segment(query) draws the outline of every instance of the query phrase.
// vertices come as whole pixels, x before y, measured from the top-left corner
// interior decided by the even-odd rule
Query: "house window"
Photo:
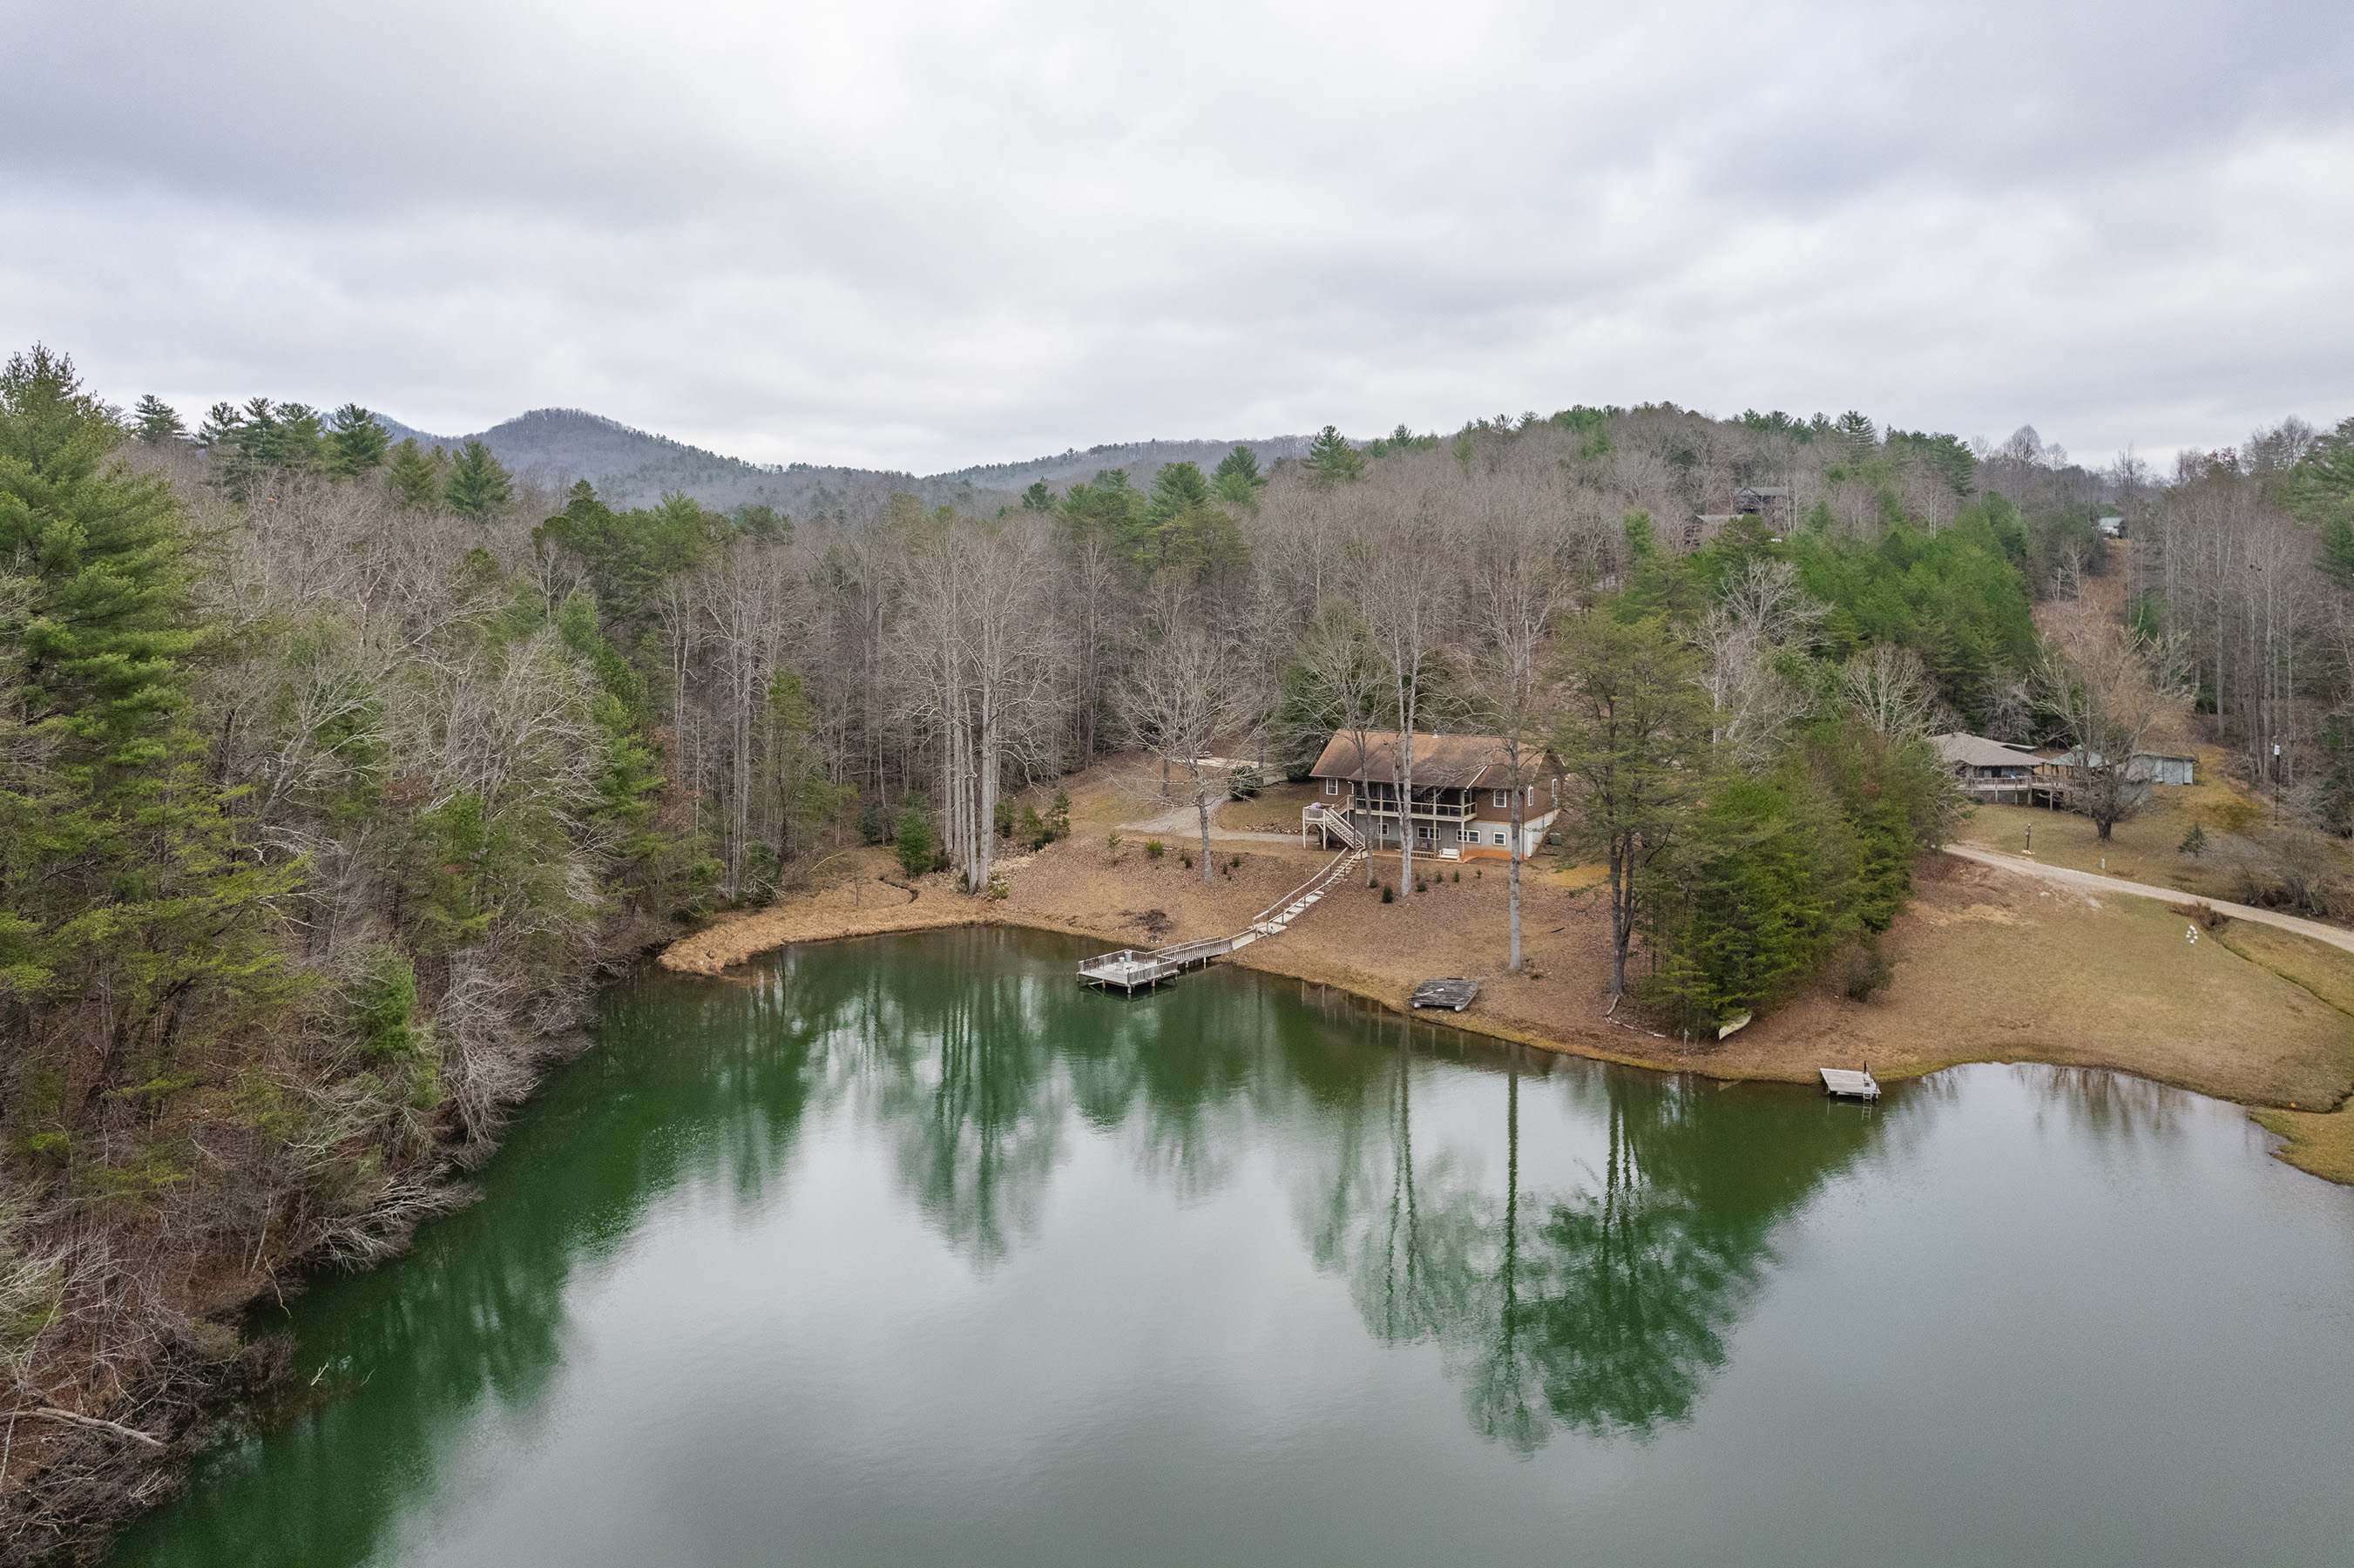
[[[1324,793],[1328,796],[1337,796],[1339,792],[1340,780],[1336,778],[1328,778],[1324,782]]]
[[[1480,842],[1480,830],[1475,826],[1466,826],[1460,830],[1461,842],[1476,844]]]
[[[1507,835],[1501,832],[1493,832],[1492,839],[1493,845],[1502,846],[1507,843]]]
[[[1417,823],[1416,828],[1417,839],[1428,840],[1432,835],[1432,829],[1430,824],[1425,823]]]
[[[1507,809],[1510,804],[1510,791],[1502,789],[1492,791],[1492,806],[1496,809]]]

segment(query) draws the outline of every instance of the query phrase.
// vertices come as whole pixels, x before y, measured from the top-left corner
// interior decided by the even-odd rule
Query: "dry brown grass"
[[[1457,974],[1483,982],[1462,1027],[1543,1047],[1718,1077],[1811,1080],[1819,1066],[1861,1066],[1893,1078],[1970,1061],[2031,1061],[2118,1069],[2253,1106],[2309,1110],[2338,1106],[2354,1084],[2354,956],[2289,933],[2237,921],[2186,942],[2187,922],[2158,899],[2088,896],[1956,857],[1930,855],[1916,866],[1916,897],[1884,939],[1896,978],[1882,996],[1858,1004],[1826,984],[1797,997],[1724,1042],[1684,1043],[1607,1020],[1607,926],[1599,868],[1535,861],[1525,871],[1523,924],[1527,974],[1506,973],[1506,889],[1503,865],[1416,862],[1445,879],[1387,906],[1363,886],[1345,885],[1284,933],[1236,953],[1235,963],[1339,987],[1395,1008],[1423,979]],[[855,852],[836,864],[840,881],[770,910],[728,917],[673,945],[663,964],[707,974],[790,941],[957,924],[1002,922],[1083,935],[1108,947],[1146,946],[1232,933],[1330,862],[1320,853],[1262,843],[1224,845],[1216,859],[1241,861],[1205,888],[1173,841],[1162,860],[1148,860],[1136,834],[1116,850],[1078,826],[1135,814],[1111,776],[1073,788],[1075,837],[1003,863],[1010,895],[1001,902],[967,897],[937,874],[903,888],[885,850]],[[2283,1156],[2317,1171],[2338,1138],[2354,1159],[2354,1120],[2293,1118],[2301,1142]],[[1375,860],[1378,876],[1395,885],[1396,858]]]
[[[2354,1185],[2354,1107],[2343,1107],[2333,1112],[2322,1113],[2274,1108],[2252,1109],[2251,1116],[2260,1126],[2286,1140],[2274,1153],[2284,1161],[2316,1175],[2341,1184]]]
[[[2197,756],[2194,785],[2158,788],[2139,812],[2115,826],[2111,841],[2101,841],[2090,819],[2045,808],[1980,804],[1960,829],[1956,841],[2016,855],[2024,852],[2031,831],[2033,857],[2044,863],[2171,887],[2205,898],[2240,903],[2247,893],[2239,869],[2243,858],[2263,855],[2258,841],[2273,825],[2271,807],[2234,785],[2226,775],[2222,749],[2209,745],[2188,748]],[[2208,836],[2208,851],[2194,858],[2179,848],[2195,823]],[[2354,856],[2334,842],[2328,848],[2342,875],[2354,875]]]

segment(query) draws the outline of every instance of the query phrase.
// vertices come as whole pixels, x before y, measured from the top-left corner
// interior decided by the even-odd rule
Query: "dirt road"
[[[2175,904],[2203,902],[2235,919],[2273,926],[2317,940],[2354,953],[2354,932],[2309,919],[2262,908],[2211,899],[2200,899],[2180,891],[2039,863],[2032,858],[1949,843],[1944,853],[1988,865],[2037,876],[2047,881],[2084,891],[2098,891],[2118,895],[2159,899]]]

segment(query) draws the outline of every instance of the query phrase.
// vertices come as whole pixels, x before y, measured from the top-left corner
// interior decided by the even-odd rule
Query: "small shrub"
[[[1263,777],[1256,765],[1243,764],[1233,769],[1228,778],[1228,794],[1230,799],[1238,800],[1256,799],[1263,789]]]
[[[2202,855],[2208,846],[2208,838],[2201,825],[2194,822],[2178,846],[2178,852],[2197,858]]]
[[[1014,832],[1015,819],[1012,803],[1008,799],[1002,797],[995,801],[993,809],[993,824],[1000,839],[1011,839]],[[1030,815],[1034,819],[1034,811],[1030,811]]]
[[[1385,905],[1394,902],[1394,891],[1388,884],[1383,884],[1381,893],[1381,902]]]
[[[1459,867],[1453,872],[1451,879],[1454,883],[1459,884],[1461,878]]]
[[[1190,851],[1180,851],[1180,858],[1183,869],[1192,870],[1194,864],[1194,860]]]
[[[1238,870],[1243,862],[1243,857],[1237,853],[1230,856],[1228,866],[1230,871]]]
[[[367,1057],[407,1056],[417,1051],[423,1042],[413,1022],[419,997],[415,972],[409,959],[398,949],[386,945],[371,954],[350,989],[350,1028],[355,1040]]]
[[[862,843],[871,846],[884,843],[889,835],[889,821],[883,803],[879,798],[870,798],[863,804],[856,820],[856,828]]]
[[[911,797],[901,810],[896,826],[896,856],[903,871],[908,877],[919,874],[931,867],[934,858],[932,826],[928,806],[919,797]]]
[[[757,907],[764,907],[773,903],[779,886],[780,866],[777,852],[772,845],[758,843],[749,847],[745,855],[741,900]]]
[[[1122,837],[1117,827],[1108,831],[1107,837],[1107,849],[1116,856],[1123,842]]]
[[[2283,898],[2287,906],[2307,915],[2327,916],[2333,902],[2335,878],[2332,853],[2322,835],[2293,828],[2280,830],[2267,835],[2265,848]]]
[[[986,884],[985,895],[989,900],[997,901],[1005,899],[1009,895],[1010,887],[1002,874],[992,872]]]
[[[1022,842],[1028,850],[1034,853],[1052,841],[1054,836],[1045,821],[1033,807],[1026,804],[1022,809],[1020,822]]]
[[[1145,846],[1145,853],[1149,860],[1160,860],[1165,853],[1165,846],[1162,842],[1157,839],[1147,840]]]
[[[1045,820],[1051,839],[1067,838],[1070,833],[1070,799],[1066,790],[1058,789],[1052,801]]]
[[[1418,893],[1427,892],[1427,884],[1421,874],[1417,874],[1415,882],[1415,890]]]
[[[1483,875],[1482,868],[1475,867],[1474,872],[1475,877],[1475,881],[1480,879]]]
[[[1866,1001],[1876,992],[1886,988],[1893,981],[1893,967],[1882,952],[1875,938],[1850,940],[1833,957],[1833,972],[1844,993],[1850,1001]]]
[[[2168,905],[2169,911],[2177,916],[2188,918],[2206,929],[2214,930],[2228,923],[2229,916],[2204,901],[2200,900],[2184,904]]]

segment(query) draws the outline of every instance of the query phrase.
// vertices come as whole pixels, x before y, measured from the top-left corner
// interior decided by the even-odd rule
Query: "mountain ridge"
[[[585,478],[610,506],[647,505],[666,493],[684,492],[716,510],[762,503],[788,512],[830,511],[897,492],[916,493],[928,503],[993,509],[1042,479],[1057,490],[1108,468],[1125,470],[1133,484],[1147,485],[1163,464],[1190,461],[1210,468],[1237,446],[1250,446],[1263,464],[1306,453],[1309,437],[1293,435],[1236,440],[1160,440],[1108,443],[1014,461],[974,465],[922,477],[903,471],[805,463],[761,464],[703,449],[582,408],[535,408],[478,432],[452,437],[435,434],[380,414],[376,418],[397,441],[407,438],[451,450],[478,439],[511,471],[560,484]]]

